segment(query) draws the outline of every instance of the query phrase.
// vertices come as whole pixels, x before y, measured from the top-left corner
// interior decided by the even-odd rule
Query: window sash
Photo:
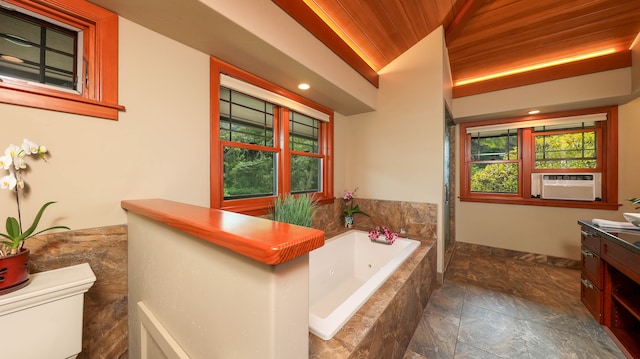
[[[290,150],[312,153],[319,153],[320,148],[319,145],[319,120],[291,111],[290,110],[289,121],[289,145]]]
[[[532,133],[534,150],[534,164],[533,166],[535,170],[553,169],[567,169],[571,170],[588,169],[592,170],[599,168],[598,144],[599,137],[597,129],[590,129],[588,130],[566,131],[547,133],[536,132]],[[561,148],[557,149],[549,148],[546,143],[548,138],[550,143],[554,137],[567,136],[570,140],[573,135],[578,135],[579,139],[573,142],[571,148]],[[590,135],[594,136],[592,140],[589,139]]]
[[[260,99],[256,99],[236,91],[221,87],[220,90],[220,119],[219,123],[220,133],[220,139],[235,142],[274,147],[275,137],[275,128],[274,119],[277,114],[277,110],[274,105]]]
[[[0,7],[0,17],[4,26],[0,24],[0,38],[4,40],[0,46],[0,76],[6,79],[13,79],[22,80],[37,86],[42,86],[82,94],[83,88],[79,75],[82,71],[83,63],[83,31],[79,29],[61,22],[18,7],[11,10]]]
[[[278,169],[277,152],[262,150],[244,146],[239,146],[233,143],[225,143],[223,146],[223,188],[225,200],[232,200],[252,198],[269,197],[277,195]],[[227,159],[232,156],[236,158],[231,160]],[[237,164],[242,161],[242,166]]]
[[[519,131],[507,129],[509,130],[482,132],[471,135],[471,161],[496,161],[512,160],[520,158],[518,154],[520,139]]]
[[[289,176],[291,183],[291,188],[290,192],[295,194],[304,193],[317,193],[322,192],[323,188],[322,187],[322,158],[308,156],[298,153],[292,153],[290,156],[291,162],[289,172]]]
[[[474,193],[489,194],[503,194],[516,195],[520,193],[520,161],[493,161],[489,162],[469,162],[470,172],[470,192]],[[481,176],[486,170],[489,174]]]

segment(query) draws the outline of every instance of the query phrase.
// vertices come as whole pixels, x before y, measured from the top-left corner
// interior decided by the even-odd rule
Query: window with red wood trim
[[[260,215],[268,212],[277,196],[288,193],[311,193],[321,204],[333,201],[333,134],[332,111],[228,64],[212,58],[211,67],[211,207],[244,213]],[[226,86],[222,78],[230,82],[233,86]]]
[[[123,107],[118,104],[117,80],[118,76],[118,18],[116,14],[83,0],[53,0],[49,1],[17,0],[7,0],[1,3],[0,46],[0,102],[116,120]]]
[[[617,186],[617,107],[608,107],[535,116],[467,123],[460,125],[461,148],[460,185],[460,201],[518,204],[561,207],[608,209],[618,209]],[[575,198],[548,198],[540,195],[545,175],[554,178],[564,174],[567,179],[579,178],[590,178],[594,180],[595,199]]]

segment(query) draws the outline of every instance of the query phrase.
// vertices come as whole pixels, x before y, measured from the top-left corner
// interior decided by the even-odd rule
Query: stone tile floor
[[[546,359],[563,358],[583,358],[588,359],[625,358],[616,346],[594,319],[580,301],[580,274],[578,270],[535,264],[513,259],[490,256],[486,254],[456,251],[445,277],[444,284],[434,292],[405,354],[404,359],[457,359],[476,358],[483,359],[506,358]]]

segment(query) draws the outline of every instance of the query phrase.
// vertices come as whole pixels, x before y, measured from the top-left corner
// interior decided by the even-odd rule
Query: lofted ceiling
[[[629,66],[631,61],[630,47],[640,31],[640,0],[632,0],[388,0],[272,0],[373,84],[377,84],[377,77],[375,73],[441,25],[444,29],[454,85],[459,81],[606,50],[610,54],[597,60],[584,60],[555,67],[556,71],[536,72],[523,81],[530,83]],[[459,96],[510,86],[504,82],[492,87],[477,87],[472,91],[458,91]],[[522,82],[511,82],[511,86],[526,84]],[[454,86],[454,96],[457,88],[474,85]]]

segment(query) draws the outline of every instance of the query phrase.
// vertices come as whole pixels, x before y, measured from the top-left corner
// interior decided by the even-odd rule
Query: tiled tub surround
[[[325,340],[331,339],[351,317],[404,262],[420,245],[420,241],[403,238],[396,238],[392,245],[371,241],[365,231],[352,230],[326,240],[325,245],[310,252],[309,257],[309,329],[311,333]]]
[[[354,203],[370,216],[359,214],[354,214],[354,228],[367,231],[379,226],[387,226],[391,231],[398,232],[403,228],[411,238],[437,239],[437,205],[427,203],[380,200],[360,198],[356,198]],[[330,238],[347,230],[344,226],[344,201],[340,198],[336,198],[333,204],[324,205],[319,207],[314,218],[314,228],[325,230],[325,238]]]
[[[429,298],[436,285],[436,256],[437,206],[433,204],[412,202],[379,200],[356,198],[355,202],[369,217],[359,214],[355,215],[354,228],[367,231],[378,226],[387,226],[393,231],[405,230],[410,238],[420,240],[421,244],[416,250],[377,291],[331,340],[325,341],[309,333],[309,358],[402,358]],[[314,217],[314,227],[325,231],[325,239],[349,230],[344,227],[344,201],[338,197],[333,204],[321,206]]]
[[[309,359],[339,358],[402,358],[426,306],[430,296],[436,285],[436,245],[435,240],[427,239],[420,239],[421,244],[407,260],[403,263],[331,340],[325,341],[309,333]]]
[[[88,262],[97,279],[95,283],[84,296],[82,351],[77,359],[123,359],[128,358],[127,291],[127,225],[117,225],[90,229],[67,231],[37,236],[26,241],[26,246],[31,252],[31,272],[36,273]]]
[[[581,264],[580,260],[575,260],[557,257],[541,254],[537,254],[499,248],[462,242],[456,242],[455,251],[466,253],[475,253],[483,255],[532,263],[533,264],[543,264],[565,268],[579,269]]]

